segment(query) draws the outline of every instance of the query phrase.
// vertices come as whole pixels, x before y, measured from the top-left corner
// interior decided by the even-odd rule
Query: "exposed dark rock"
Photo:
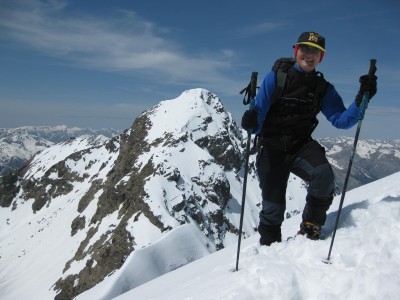
[[[66,166],[64,161],[60,161],[50,168],[40,180],[35,180],[32,178],[20,182],[24,192],[23,196],[26,201],[33,199],[32,208],[33,212],[39,211],[42,207],[51,201],[51,199],[61,195],[65,195],[72,191],[73,186],[70,182],[79,181],[83,180],[76,174],[69,172],[69,170]],[[56,174],[57,178],[51,177],[51,174]]]
[[[120,268],[124,263],[126,258],[133,249],[133,241],[131,236],[121,224],[111,233],[108,234],[113,236],[110,238],[105,234],[90,247],[90,250],[92,254],[90,259],[87,260],[84,268],[77,274],[69,275],[64,279],[59,279],[55,284],[55,290],[60,292],[56,295],[55,299],[72,299],[81,293],[93,287],[107,275],[111,272]],[[74,261],[82,257],[83,260],[84,256],[74,257]],[[94,262],[96,262],[95,266],[93,267]]]
[[[77,231],[85,228],[86,219],[85,216],[79,217],[81,216],[77,216],[73,221],[71,225],[71,236],[74,236],[77,232]]]
[[[0,177],[0,206],[3,207],[8,207],[11,205],[12,201],[18,192],[20,188],[20,187],[17,174],[12,172]]]
[[[64,272],[68,270],[72,261],[81,260],[88,256],[96,262],[95,267],[91,268],[92,264],[88,264],[77,274],[68,276],[64,279],[59,279],[56,284],[56,290],[60,291],[57,296],[60,299],[69,299],[92,287],[112,272],[121,267],[126,258],[133,250],[133,238],[126,230],[127,222],[137,212],[143,213],[152,223],[163,231],[167,229],[151,211],[142,199],[146,196],[144,189],[145,178],[154,173],[155,170],[151,160],[139,169],[135,164],[137,159],[143,152],[148,151],[149,147],[145,140],[150,123],[145,113],[137,118],[132,127],[130,134],[122,134],[119,155],[112,170],[103,185],[99,182],[93,182],[90,191],[80,202],[79,208],[82,212],[96,192],[102,187],[103,191],[98,200],[97,210],[90,221],[91,227],[86,238],[81,244],[75,255],[66,265]],[[116,228],[112,228],[84,252],[103,218],[118,210],[121,220]],[[125,176],[130,173],[129,179]],[[75,221],[77,226],[79,221]]]
[[[209,136],[199,139],[195,142],[199,147],[204,148],[212,155],[217,163],[223,166],[226,170],[239,169],[241,165],[242,161],[242,157],[241,152],[232,142],[232,141],[228,135],[220,135],[216,136]]]
[[[78,212],[81,213],[86,209],[89,204],[94,198],[94,196],[102,187],[103,180],[101,179],[97,179],[93,181],[90,188],[87,193],[85,193],[83,197],[80,200],[78,206]]]

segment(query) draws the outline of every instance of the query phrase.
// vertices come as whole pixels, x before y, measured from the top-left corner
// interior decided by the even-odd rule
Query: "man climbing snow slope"
[[[260,213],[260,221],[258,229],[260,236],[260,244],[268,246],[273,243],[281,241],[281,225],[284,219],[284,214],[286,207],[286,190],[290,171],[308,183],[306,202],[302,215],[299,233],[311,239],[318,239],[326,219],[326,213],[332,203],[335,187],[334,174],[325,154],[325,149],[316,141],[312,137],[312,133],[318,124],[317,115],[320,111],[333,126],[342,129],[348,129],[355,125],[361,117],[360,108],[363,92],[369,92],[370,100],[377,92],[377,77],[365,75],[360,77],[360,88],[355,100],[346,110],[343,101],[333,85],[326,81],[321,73],[316,71],[316,67],[323,60],[325,53],[325,38],[315,32],[302,32],[294,48],[294,59],[286,58],[278,59],[272,69],[265,77],[254,100],[253,108],[245,112],[242,118],[242,127],[248,131],[259,136],[257,160],[257,167],[262,193],[262,209]]]

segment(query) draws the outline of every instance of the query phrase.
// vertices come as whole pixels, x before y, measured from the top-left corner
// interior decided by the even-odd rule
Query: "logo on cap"
[[[313,42],[318,43],[319,35],[312,32],[311,33],[310,31],[308,40]]]

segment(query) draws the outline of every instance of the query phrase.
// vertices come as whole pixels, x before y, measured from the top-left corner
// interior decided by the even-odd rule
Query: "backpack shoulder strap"
[[[281,58],[277,60],[276,60],[272,68],[272,71],[275,72],[276,76],[276,90],[271,100],[271,104],[273,104],[277,98],[281,97],[286,84],[287,74],[288,70],[295,64],[295,59],[293,58]]]
[[[327,90],[329,84],[325,79],[322,73],[321,72],[317,72],[317,83],[315,91],[314,102],[314,109],[316,113],[320,112],[322,107],[322,100]]]

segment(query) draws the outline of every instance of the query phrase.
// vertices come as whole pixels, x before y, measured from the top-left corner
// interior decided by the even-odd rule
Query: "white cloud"
[[[160,77],[167,81],[170,80],[187,82],[188,78],[195,82],[206,83],[216,77],[222,77],[222,73],[231,67],[231,60],[235,53],[229,50],[217,51],[204,56],[198,53],[186,54],[182,47],[168,35],[168,29],[159,27],[155,24],[142,18],[132,11],[116,11],[117,17],[111,18],[101,18],[97,16],[79,15],[69,15],[65,14],[67,6],[64,1],[50,1],[46,2],[38,1],[7,1],[0,5],[0,28],[8,39],[27,45],[47,55],[67,60],[81,67],[104,71],[131,71]]]

